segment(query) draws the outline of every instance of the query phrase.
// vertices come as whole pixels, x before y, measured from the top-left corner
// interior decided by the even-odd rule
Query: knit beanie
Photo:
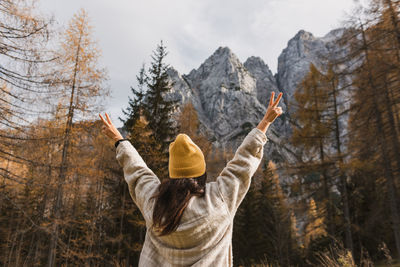
[[[191,178],[200,176],[204,174],[206,170],[206,165],[205,161],[204,156],[201,150],[191,139],[188,135],[184,134],[178,134],[175,140],[169,146],[169,174],[170,178]]]

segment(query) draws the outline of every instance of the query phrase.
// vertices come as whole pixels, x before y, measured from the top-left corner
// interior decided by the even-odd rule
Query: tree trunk
[[[332,197],[330,193],[329,186],[329,178],[326,171],[324,164],[325,164],[325,154],[323,146],[322,138],[319,138],[320,161],[322,168],[324,168],[322,172],[323,181],[324,193],[326,197],[328,197],[327,207],[328,226],[327,224],[328,228],[329,235],[333,235],[335,231],[333,220]],[[314,98],[316,107],[315,110],[318,123],[319,122],[321,122],[321,117],[319,111],[318,99],[316,95],[316,89],[314,85]]]
[[[399,63],[400,63],[400,29],[398,25],[396,10],[394,9],[393,4],[391,0],[385,0],[386,3],[390,12],[391,17],[391,21],[396,38],[397,42],[397,51],[396,56]]]
[[[76,78],[78,70],[79,57],[80,51],[81,36],[80,36],[76,53],[75,64],[72,83],[69,110],[67,118],[67,123],[64,136],[64,141],[62,153],[62,158],[60,166],[60,172],[58,182],[58,188],[56,198],[56,202],[54,207],[54,211],[55,219],[52,233],[52,237],[50,242],[50,246],[48,258],[48,267],[53,267],[55,263],[56,250],[58,237],[58,222],[61,218],[61,213],[63,193],[63,183],[65,182],[65,178],[67,170],[67,152],[69,147],[70,141],[70,134],[72,126],[72,122],[74,111],[74,105],[73,105],[76,83]]]
[[[343,211],[345,222],[345,244],[346,248],[350,249],[354,260],[353,241],[352,239],[351,222],[350,218],[349,205],[347,187],[347,180],[344,174],[340,173],[340,179],[342,190]],[[337,103],[336,86],[333,79],[332,83],[334,107],[335,136],[337,147],[337,157],[343,164],[343,158],[341,150],[340,130],[339,127],[339,117],[337,107]]]

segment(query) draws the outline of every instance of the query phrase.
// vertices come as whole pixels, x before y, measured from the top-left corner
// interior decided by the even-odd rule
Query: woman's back
[[[229,161],[217,178],[215,182],[206,183],[205,195],[201,197],[193,195],[184,211],[178,227],[174,232],[164,236],[158,236],[151,228],[155,201],[150,197],[155,194],[160,183],[158,178],[146,165],[130,142],[122,142],[117,148],[117,159],[124,170],[124,176],[129,186],[130,193],[132,198],[141,211],[146,221],[147,231],[138,266],[232,266],[233,261],[232,252],[232,241],[233,219],[237,209],[248,190],[253,175],[260,163],[263,153],[263,147],[267,140],[265,133],[254,127],[245,138],[237,150],[233,159]]]
[[[282,112],[281,108],[277,106],[281,98],[282,92],[274,102],[274,92],[271,92],[271,97],[266,113],[258,125],[249,132],[237,150],[232,160],[230,160],[214,182],[206,183],[204,196],[192,196],[185,206],[177,212],[182,211],[179,224],[170,224],[171,229],[164,228],[169,234],[160,236],[152,231],[153,218],[160,219],[159,213],[153,211],[157,211],[158,203],[153,197],[160,187],[160,181],[148,167],[131,143],[125,141],[106,114],[107,122],[100,114],[100,117],[105,124],[103,129],[106,135],[116,141],[116,157],[118,162],[123,169],[125,179],[128,184],[130,195],[146,220],[147,231],[138,266],[233,266],[232,247],[232,235],[233,219],[239,206],[250,186],[251,178],[260,164],[263,154],[263,147],[268,140],[265,134],[269,126]],[[178,165],[171,164],[171,156],[169,163],[170,178],[183,178],[180,175],[205,173],[205,161],[198,162],[199,154],[195,153],[194,161],[187,158],[190,148],[186,147],[179,147],[178,158],[173,158]],[[166,208],[181,208],[174,203],[165,202],[163,198],[159,198],[162,209]],[[172,215],[168,219],[178,219],[177,214]],[[175,196],[182,196],[178,192]]]
[[[184,211],[178,228],[170,234],[163,236],[159,236],[151,230],[151,214],[146,220],[147,230],[145,245],[142,250],[140,266],[211,266],[229,266],[229,255],[224,254],[231,253],[230,248],[232,233],[232,223],[227,209],[221,197],[217,191],[216,182],[206,183],[205,195],[203,197],[195,196],[191,198],[188,205]],[[221,261],[219,265],[217,261]]]

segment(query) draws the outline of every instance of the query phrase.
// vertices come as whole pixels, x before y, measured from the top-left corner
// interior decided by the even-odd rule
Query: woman
[[[282,108],[277,106],[282,96],[281,92],[274,102],[274,92],[272,92],[267,111],[257,127],[251,130],[238,148],[232,160],[230,160],[214,182],[206,183],[206,166],[203,154],[197,145],[185,134],[179,134],[169,147],[169,178],[164,179],[161,183],[154,173],[147,166],[137,151],[128,140],[124,139],[106,114],[106,120],[99,114],[103,122],[103,132],[115,141],[117,161],[123,169],[125,179],[128,184],[131,197],[140,210],[146,222],[147,231],[138,266],[233,266],[232,247],[232,239],[233,219],[238,208],[250,186],[251,178],[260,164],[263,154],[263,147],[268,140],[265,133],[272,122],[282,114]]]

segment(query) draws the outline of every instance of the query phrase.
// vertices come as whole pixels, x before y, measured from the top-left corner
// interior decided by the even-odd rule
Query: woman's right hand
[[[257,127],[259,129],[265,133],[267,130],[270,124],[279,116],[283,113],[282,108],[277,106],[283,94],[284,93],[280,92],[276,100],[274,102],[274,92],[271,92],[271,95],[269,105],[265,114],[263,118]]]

